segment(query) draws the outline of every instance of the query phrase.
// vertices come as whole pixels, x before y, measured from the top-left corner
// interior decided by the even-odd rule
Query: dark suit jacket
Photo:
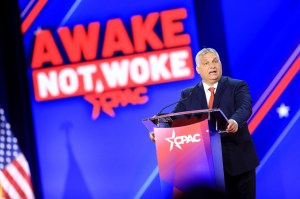
[[[224,170],[231,175],[238,175],[253,169],[259,164],[258,158],[254,146],[250,133],[249,133],[247,121],[252,113],[252,101],[247,83],[241,80],[234,79],[224,76],[219,81],[215,95],[213,108],[220,108],[228,119],[233,119],[237,122],[239,127],[238,132],[234,133],[225,133],[221,134],[222,145],[223,161]],[[208,109],[208,107],[204,89],[202,82],[192,88],[184,89],[181,93],[181,99],[188,98],[182,101],[177,104],[173,111],[174,112],[188,111],[193,110]]]

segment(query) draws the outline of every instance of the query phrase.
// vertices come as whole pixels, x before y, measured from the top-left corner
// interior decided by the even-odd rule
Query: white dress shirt
[[[210,98],[211,94],[211,93],[208,89],[212,87],[214,87],[215,88],[214,93],[216,93],[216,89],[217,89],[218,82],[213,85],[214,86],[209,86],[209,85],[203,82],[202,81],[204,89],[206,97],[207,103],[208,105],[209,101]]]

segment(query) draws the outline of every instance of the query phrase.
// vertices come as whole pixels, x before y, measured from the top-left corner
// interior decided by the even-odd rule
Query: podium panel
[[[143,121],[146,127],[154,132],[157,139],[155,143],[157,155],[159,174],[163,198],[177,198],[194,186],[200,186],[207,187],[218,190],[225,190],[223,165],[222,154],[221,139],[220,132],[223,132],[226,126],[227,119],[220,110],[202,110],[198,111],[176,113],[153,117]]]
[[[204,121],[186,126],[182,127],[168,128],[155,128],[154,132],[155,132],[157,138],[156,143],[156,147],[160,179],[162,191],[164,198],[174,198],[182,194],[190,188],[197,185],[197,186],[201,185],[218,189],[223,189],[224,182],[221,150],[220,145],[220,136],[217,132],[209,130],[209,120],[204,120]],[[217,148],[220,150],[212,150],[212,146]]]

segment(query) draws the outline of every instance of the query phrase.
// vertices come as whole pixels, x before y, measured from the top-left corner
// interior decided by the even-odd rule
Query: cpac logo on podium
[[[182,150],[181,145],[191,143],[189,142],[196,143],[194,142],[199,142],[201,141],[200,134],[189,135],[177,136],[176,137],[175,132],[173,129],[172,135],[173,136],[169,138],[165,138],[169,143],[170,141],[170,151],[172,151],[174,145],[174,143],[176,147]]]

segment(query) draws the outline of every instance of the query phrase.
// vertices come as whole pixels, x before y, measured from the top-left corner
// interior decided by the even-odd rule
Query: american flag
[[[34,195],[31,180],[29,166],[27,161],[25,157],[19,148],[17,140],[12,133],[10,124],[6,120],[4,110],[0,107],[0,198],[11,199],[31,199],[35,198]]]

